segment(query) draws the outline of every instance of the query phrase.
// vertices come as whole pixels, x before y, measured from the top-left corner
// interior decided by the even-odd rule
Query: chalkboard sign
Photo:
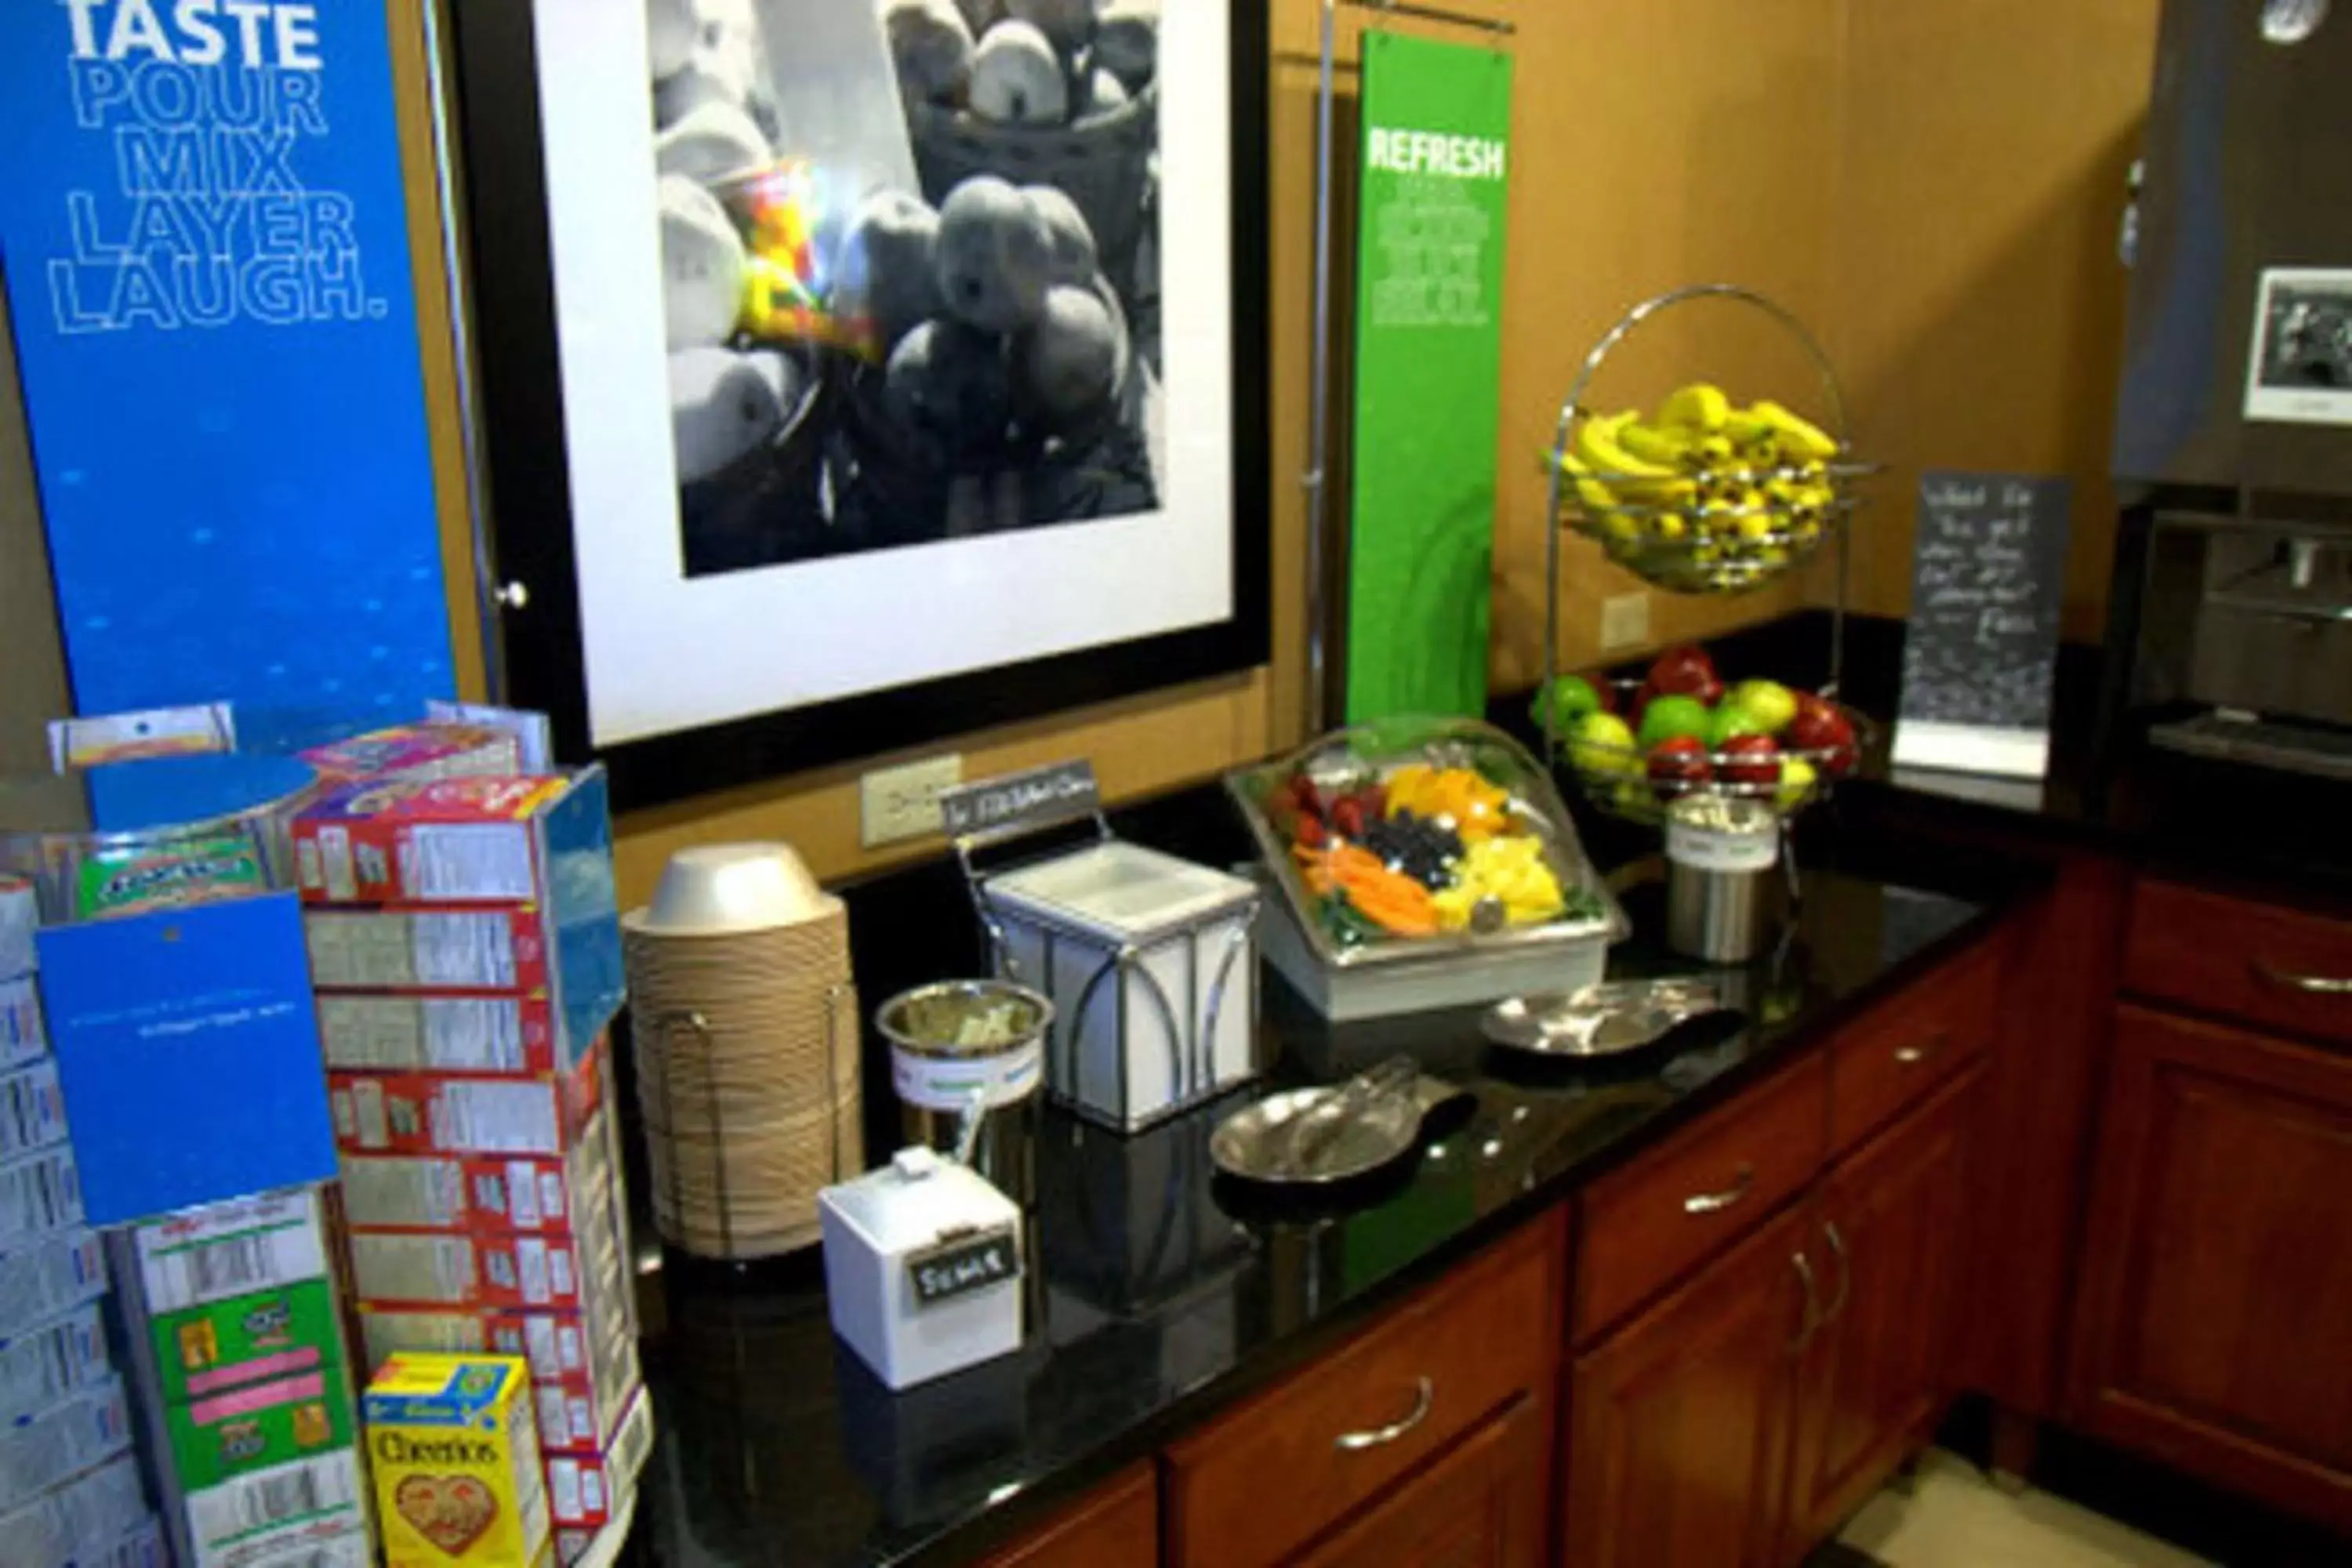
[[[1082,760],[1045,766],[939,792],[944,832],[951,838],[982,834],[1007,835],[1079,818],[1099,808],[1099,790],[1091,763]]]
[[[1019,1250],[1013,1231],[1007,1226],[961,1238],[908,1256],[905,1265],[914,1305],[919,1310],[1015,1279],[1021,1273]]]
[[[1920,479],[1913,595],[1894,757],[1897,763],[2005,773],[2040,773],[2046,766],[2053,679],[2061,623],[2072,485],[2064,479],[1982,473],[1929,472]]]

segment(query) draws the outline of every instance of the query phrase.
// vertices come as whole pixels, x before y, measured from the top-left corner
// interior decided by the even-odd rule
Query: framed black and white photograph
[[[604,755],[624,806],[745,782],[1263,662],[1267,640],[1265,20],[1259,0],[537,0],[529,5],[456,8],[457,172],[465,193],[485,458],[510,700],[551,711],[565,754]]]
[[[2251,420],[2352,426],[2352,269],[2270,268],[2262,273],[2244,414]]]

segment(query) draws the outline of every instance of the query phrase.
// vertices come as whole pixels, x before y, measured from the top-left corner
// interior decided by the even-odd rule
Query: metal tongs
[[[1271,1174],[1278,1179],[1311,1176],[1331,1146],[1356,1122],[1401,1100],[1417,1123],[1420,1067],[1413,1058],[1399,1053],[1335,1088],[1291,1122]]]

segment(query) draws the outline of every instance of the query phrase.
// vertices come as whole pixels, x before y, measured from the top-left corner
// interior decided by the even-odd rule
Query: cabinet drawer
[[[1832,1156],[1846,1152],[1916,1103],[1983,1050],[1993,1031],[1999,994],[2000,945],[1985,946],[1960,959],[1835,1036],[1830,1046],[1830,1141]]]
[[[1824,1059],[1818,1053],[1799,1060],[1629,1165],[1593,1183],[1581,1197],[1574,1338],[1580,1344],[1751,1228],[1812,1180],[1823,1163],[1828,1085]]]
[[[2352,1041],[2352,922],[2158,881],[2142,881],[2136,891],[2124,965],[2124,986],[2137,994],[2308,1035]]]
[[[1171,1563],[1179,1568],[1248,1568],[1285,1557],[1517,1396],[1538,1393],[1552,1377],[1559,1324],[1559,1215],[1548,1216],[1397,1310],[1379,1325],[1271,1391],[1171,1445],[1165,1456]]]
[[[1147,1461],[1105,1485],[1037,1532],[988,1559],[983,1568],[1094,1568],[1102,1564],[1149,1564],[1157,1560],[1158,1547],[1157,1478]]]

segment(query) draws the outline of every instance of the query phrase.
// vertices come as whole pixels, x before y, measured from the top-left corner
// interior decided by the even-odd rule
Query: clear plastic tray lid
[[[1275,762],[1227,774],[1226,784],[1249,823],[1272,880],[1320,957],[1336,966],[1392,962],[1539,943],[1617,939],[1626,929],[1623,914],[1582,851],[1569,814],[1542,764],[1507,735],[1483,721],[1442,718],[1401,718],[1337,731]]]

